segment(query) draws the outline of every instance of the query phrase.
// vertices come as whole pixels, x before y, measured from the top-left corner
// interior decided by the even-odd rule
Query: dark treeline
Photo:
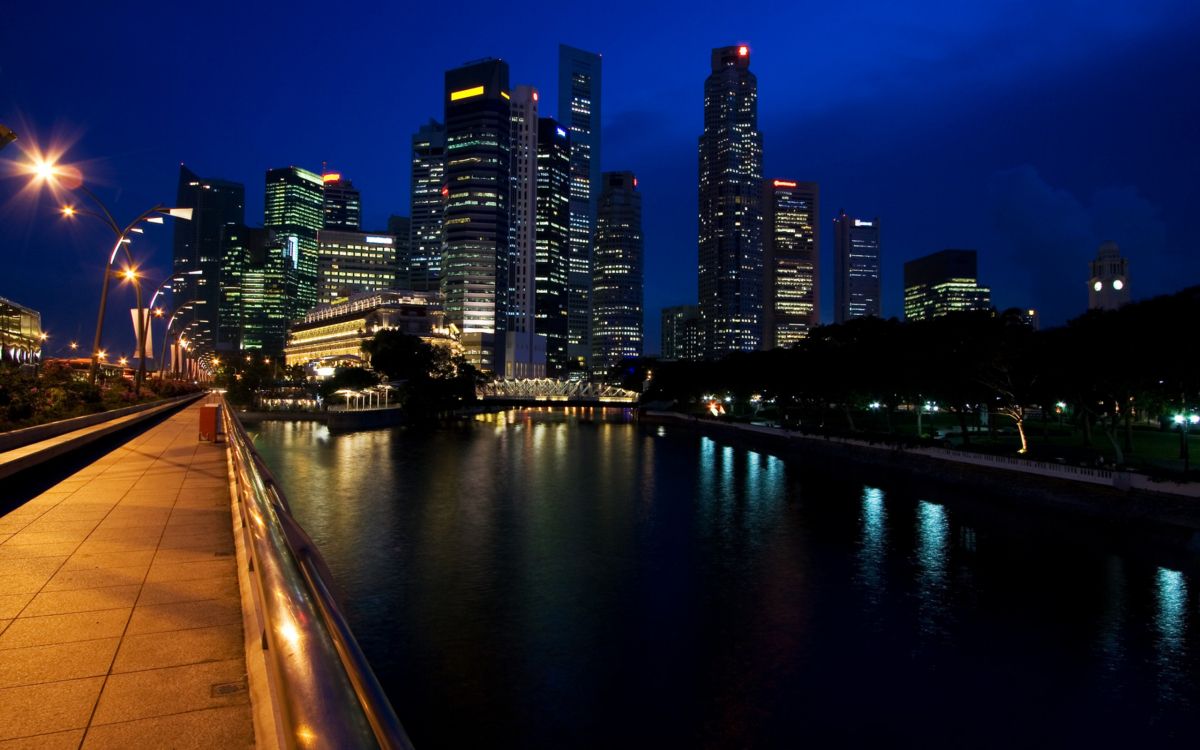
[[[680,407],[698,403],[707,394],[730,394],[735,402],[748,402],[754,394],[773,404],[777,419],[788,426],[819,424],[826,429],[855,432],[855,417],[874,403],[889,432],[895,411],[903,405],[934,403],[957,417],[964,443],[970,443],[968,428],[985,408],[993,421],[1021,430],[1027,413],[1065,411],[1083,432],[1085,442],[1106,437],[1119,457],[1132,446],[1132,423],[1156,419],[1182,408],[1194,407],[1200,387],[1200,367],[1196,366],[1197,325],[1200,321],[1200,286],[1175,294],[1132,303],[1116,311],[1091,311],[1060,327],[1035,332],[1020,318],[1020,311],[962,313],[916,323],[868,318],[819,328],[794,348],[732,355],[718,362],[661,362],[651,365],[653,374],[644,402],[675,401]]]

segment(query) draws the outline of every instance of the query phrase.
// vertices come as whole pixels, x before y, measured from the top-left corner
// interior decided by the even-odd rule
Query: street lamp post
[[[1180,428],[1180,456],[1184,462],[1184,470],[1185,480],[1190,468],[1190,455],[1188,437],[1188,430],[1190,425],[1195,425],[1200,424],[1200,414],[1194,413],[1187,413],[1186,406],[1183,412],[1178,414],[1174,415],[1174,421]]]

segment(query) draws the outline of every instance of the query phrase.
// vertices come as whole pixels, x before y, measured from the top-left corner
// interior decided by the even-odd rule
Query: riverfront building
[[[1115,310],[1130,300],[1129,277],[1129,264],[1127,259],[1121,257],[1118,245],[1110,241],[1100,245],[1095,260],[1089,262],[1090,277],[1089,282],[1089,309]]]
[[[360,194],[351,181],[338,173],[326,173],[322,175],[323,187],[323,229],[358,231],[361,226],[361,201]]]
[[[409,251],[403,264],[401,287],[421,291],[437,291],[439,287],[443,242],[442,229],[445,198],[448,193],[445,181],[446,130],[442,124],[433,119],[412,136],[412,148],[410,210],[411,228],[409,238]]]
[[[324,225],[324,195],[322,177],[310,171],[293,166],[268,170],[266,174],[265,227],[274,230],[276,240],[282,243],[285,252],[290,258],[296,274],[296,292],[288,306],[288,318],[299,318],[317,302],[317,233]]]
[[[590,340],[592,264],[593,246],[599,197],[601,190],[601,122],[602,60],[599,54],[560,44],[558,75],[558,123],[570,133],[571,169],[569,220],[568,295],[568,354],[572,369],[587,371],[592,351]]]
[[[509,74],[507,63],[499,60],[485,60],[445,72],[446,167],[446,201],[443,226],[444,240],[440,282],[447,324],[461,332],[468,362],[481,369],[503,374],[510,237],[511,141]]]
[[[990,289],[979,284],[977,276],[977,251],[949,249],[904,263],[905,306],[905,317],[909,320],[925,320],[955,312],[991,309]]]
[[[881,303],[880,244],[880,222],[878,218],[864,220],[848,216],[844,210],[834,220],[835,239],[834,260],[834,304],[835,322],[840,324],[852,319],[871,316],[880,316]]]
[[[396,330],[418,337],[433,345],[450,347],[456,355],[462,351],[445,326],[443,313],[436,292],[419,292],[403,290],[387,290],[360,294],[334,304],[317,306],[301,320],[290,327],[285,355],[286,364],[330,368],[343,365],[362,365],[362,347],[380,330]]]
[[[510,113],[512,146],[511,155],[512,160],[510,222],[511,241],[509,254],[507,316],[505,340],[504,378],[540,378],[546,376],[546,338],[535,330],[536,230],[538,126],[538,92],[531,86],[515,86],[511,92]]]
[[[571,161],[570,133],[555,120],[550,118],[538,118],[536,222],[535,244],[536,248],[535,305],[536,331],[546,339],[546,374],[551,377],[561,377],[571,369],[569,350],[569,237]]]
[[[44,335],[41,325],[40,313],[10,300],[0,297],[0,362],[32,362],[40,359]]]
[[[763,248],[765,279],[763,348],[789,347],[808,336],[810,331],[819,324],[819,191],[816,183],[774,179],[764,183],[762,203],[763,211]]]
[[[732,352],[760,349],[763,331],[762,178],[762,140],[757,121],[757,81],[750,69],[750,49],[743,45],[713,49],[711,56],[711,73],[704,83],[704,130],[699,140],[699,242],[698,274],[699,308],[705,329],[705,357],[716,359]]]
[[[357,293],[395,288],[398,271],[398,243],[396,237],[388,234],[351,231],[321,230],[318,235],[318,304],[328,304]]]
[[[177,280],[172,283],[173,305],[179,306],[194,300],[202,301],[192,305],[184,312],[180,330],[188,330],[189,338],[207,347],[223,350],[236,347],[236,343],[222,337],[219,333],[226,328],[219,319],[220,292],[222,272],[222,238],[226,227],[244,224],[244,186],[240,183],[224,180],[202,178],[181,164],[175,206],[193,209],[191,221],[174,221],[173,234],[173,275]]]
[[[701,359],[703,355],[703,332],[697,305],[682,305],[663,308],[661,312],[661,357],[666,360],[684,360],[691,361]]]
[[[598,207],[593,270],[592,360],[594,377],[599,380],[612,380],[619,377],[619,366],[624,360],[641,356],[643,348],[643,243],[641,218],[641,196],[637,189],[637,180],[632,172],[607,172],[602,174],[602,191]]]

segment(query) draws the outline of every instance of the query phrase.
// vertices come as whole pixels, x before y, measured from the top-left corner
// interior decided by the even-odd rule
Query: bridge
[[[483,403],[520,405],[529,404],[595,405],[604,406],[635,406],[641,394],[615,386],[588,382],[547,378],[531,379],[498,379],[477,388],[477,395]]]

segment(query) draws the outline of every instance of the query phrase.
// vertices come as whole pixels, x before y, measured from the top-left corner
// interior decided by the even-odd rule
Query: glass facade
[[[318,235],[318,304],[329,304],[357,293],[392,289],[395,285],[398,268],[398,239],[390,234],[327,230],[322,230]]]
[[[569,300],[568,296],[569,266],[571,153],[570,133],[553,118],[539,118],[538,125],[537,160],[535,304],[536,332],[546,337],[546,372],[549,377],[561,377],[573,368],[569,354]]]
[[[298,319],[317,302],[317,234],[324,224],[324,197],[322,177],[310,171],[293,166],[268,170],[266,177],[265,214],[264,224],[266,228],[274,230],[276,237],[292,255],[296,276],[296,295],[289,301],[287,318]]]
[[[277,234],[273,230],[233,226],[225,228],[225,256],[240,268],[239,284],[224,286],[222,301],[223,314],[238,319],[240,350],[259,350],[266,354],[279,356],[283,351],[298,285],[298,274],[295,266],[296,240],[294,236]]]
[[[595,233],[601,174],[601,98],[602,66],[601,55],[559,44],[558,121],[571,135],[571,159],[568,306],[569,354],[572,369],[587,371],[592,350],[590,341],[593,238]]]
[[[880,248],[880,222],[878,218],[864,220],[851,217],[843,211],[834,219],[835,239],[835,281],[834,291],[835,323],[843,323],[851,319],[872,316],[881,316]]]
[[[711,73],[704,83],[704,130],[699,139],[699,237],[698,278],[699,306],[706,339],[705,356],[715,359],[732,352],[760,349],[763,331],[763,267],[761,190],[762,186],[762,140],[757,121],[757,79],[749,69],[750,55],[746,45],[713,49],[711,57]]]
[[[619,380],[621,374],[619,367],[624,360],[641,356],[643,347],[643,249],[641,201],[636,178],[631,172],[608,172],[601,175],[602,190],[597,213],[597,225],[593,258],[592,349],[593,377],[603,381]]]
[[[905,317],[909,320],[924,320],[957,312],[991,309],[990,289],[979,285],[977,278],[977,253],[973,250],[953,250],[946,250],[907,262],[904,267],[905,301]]]
[[[421,127],[412,138],[411,199],[410,210],[411,226],[406,261],[402,263],[402,287],[422,291],[438,291],[440,278],[443,238],[443,216],[447,191],[445,177],[446,131],[442,124],[433,120]]]
[[[819,322],[819,192],[817,184],[777,179],[763,183],[763,234],[765,283],[763,348],[789,347],[807,336]]]

